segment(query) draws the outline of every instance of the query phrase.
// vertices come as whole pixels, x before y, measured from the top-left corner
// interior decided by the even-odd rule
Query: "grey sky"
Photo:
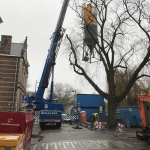
[[[0,25],[0,35],[12,35],[12,41],[17,43],[24,42],[26,35],[28,38],[28,60],[30,65],[29,72],[29,78],[28,78],[30,86],[29,90],[34,91],[36,79],[39,82],[44,65],[47,54],[51,41],[49,40],[55,29],[60,11],[62,6],[62,0],[0,0],[0,15],[3,21]],[[64,56],[62,56],[62,47],[61,47],[56,61],[55,72],[55,77],[54,75],[55,82],[67,83],[71,85],[76,89],[82,86],[78,84],[78,77],[71,69],[69,65],[68,59]],[[72,27],[75,16],[74,12],[69,8],[68,9],[65,18],[63,26],[64,28],[68,29]],[[89,89],[85,89],[83,87],[82,91],[86,93],[90,93],[84,91],[90,91],[92,94],[94,90]]]

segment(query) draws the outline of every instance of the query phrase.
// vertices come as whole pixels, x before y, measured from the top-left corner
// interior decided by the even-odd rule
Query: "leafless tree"
[[[92,35],[91,36],[96,44],[94,51],[94,58],[91,58],[91,63],[83,62],[81,56],[84,48],[83,43],[83,31],[81,27],[85,28],[83,24],[85,21],[81,12],[83,8],[82,3],[87,2],[87,0],[80,1],[74,0],[70,7],[75,11],[78,17],[78,24],[71,34],[66,34],[66,42],[68,42],[70,46],[67,48],[69,53],[69,61],[73,68],[75,73],[84,77],[94,88],[98,93],[108,100],[108,117],[107,123],[110,128],[116,125],[115,116],[116,108],[120,102],[124,99],[131,89],[134,83],[138,80],[144,77],[150,77],[149,72],[143,72],[143,68],[148,64],[150,55],[150,13],[149,4],[148,0],[91,0],[93,6],[97,7],[97,18],[95,18],[97,21],[98,33],[97,31],[98,41],[94,39]],[[118,94],[116,92],[115,76],[116,70],[120,70],[126,72],[125,70],[132,70],[133,67],[134,70],[122,92]],[[106,79],[106,83],[102,85],[100,81],[105,81]],[[108,89],[104,88],[108,84]]]
[[[149,87],[147,87],[147,85],[143,82],[147,82],[147,84],[150,80],[150,79],[146,78],[146,79],[143,80],[145,81],[138,80],[135,82],[130,90],[130,91],[123,100],[119,104],[119,106],[138,106],[138,104],[137,95],[141,93],[148,93]],[[115,75],[115,84],[117,85],[116,88],[116,94],[118,95],[123,92],[124,88],[127,86],[128,82],[128,81],[131,77],[133,73],[131,73],[135,70],[129,70],[129,68],[127,72],[125,69],[125,72],[119,71],[121,70],[116,70]]]
[[[64,107],[64,109],[70,107],[68,106],[73,106],[75,101],[75,94],[74,90],[72,86],[68,84],[56,83],[55,82],[54,89],[54,93],[53,98],[57,100],[57,102],[62,104]],[[48,92],[47,99],[49,98],[50,93]],[[49,91],[51,90],[47,90]]]

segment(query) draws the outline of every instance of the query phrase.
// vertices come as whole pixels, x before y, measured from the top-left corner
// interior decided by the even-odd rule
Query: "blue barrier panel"
[[[140,126],[141,122],[140,114],[139,109],[139,107],[133,106],[126,106],[124,107],[118,107],[116,113],[116,120],[117,120],[121,121],[119,122],[125,125],[126,126],[132,126],[130,127],[134,126],[136,127]]]

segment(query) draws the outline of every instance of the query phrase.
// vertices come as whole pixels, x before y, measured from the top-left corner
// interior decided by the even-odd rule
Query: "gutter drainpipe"
[[[16,89],[15,90],[16,86],[16,82],[17,74],[17,70],[18,58],[16,60],[16,66],[15,75],[14,86],[13,97],[12,110],[13,112],[14,110],[15,95]]]

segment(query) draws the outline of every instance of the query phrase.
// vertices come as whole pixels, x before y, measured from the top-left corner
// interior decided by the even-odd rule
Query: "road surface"
[[[117,137],[111,134],[100,132],[95,131],[82,127],[82,129],[76,129],[72,128],[76,125],[62,124],[62,127],[59,129],[55,128],[49,129],[42,131],[38,138],[32,138],[31,144],[29,149],[32,150],[134,150],[149,150],[150,148],[146,141],[143,141],[136,138],[129,138],[125,135],[121,137],[117,138]]]

